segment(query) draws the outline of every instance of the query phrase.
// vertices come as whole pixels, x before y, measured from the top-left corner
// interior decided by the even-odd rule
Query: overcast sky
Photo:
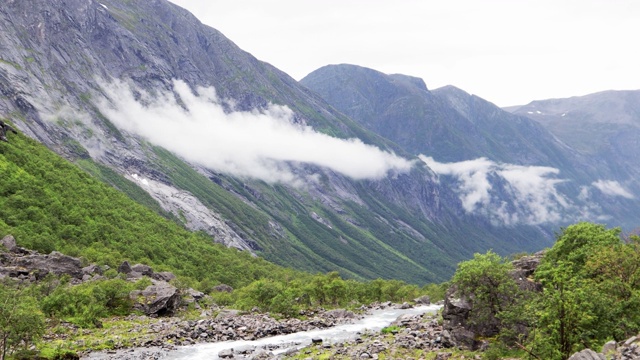
[[[286,72],[297,80],[323,65],[346,63],[368,67],[387,73],[399,73],[421,77],[431,89],[450,84],[502,106],[524,104],[533,100],[581,95],[606,90],[640,89],[640,1],[634,0],[400,0],[396,1],[382,0],[170,0],[194,13],[202,22],[219,30],[243,49]]]

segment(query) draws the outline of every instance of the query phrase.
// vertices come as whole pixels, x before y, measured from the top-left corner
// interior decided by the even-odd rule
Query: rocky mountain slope
[[[601,163],[606,165],[614,177],[624,179],[629,186],[633,186],[631,179],[636,178],[640,155],[640,144],[637,139],[640,135],[640,91],[607,91],[584,96],[561,99],[538,100],[523,106],[509,108],[513,113],[528,117],[540,123],[560,140]]]
[[[243,51],[216,30],[201,24],[192,14],[164,0],[137,2],[114,0],[39,0],[30,2],[8,1],[0,8],[0,114],[23,132],[135,198],[142,198],[131,181],[150,194],[153,200],[146,203],[190,228],[206,232],[220,242],[259,254],[276,263],[313,271],[338,270],[348,276],[360,278],[397,278],[419,283],[443,280],[451,274],[455,263],[489,247],[503,253],[537,249],[550,243],[550,235],[537,227],[505,228],[465,211],[457,193],[437,179],[432,171],[403,148],[367,129],[326,104],[324,100],[282,72]],[[382,159],[374,174],[367,166],[377,164],[373,157],[343,165],[335,162],[357,151],[348,150],[328,160],[313,150],[312,161],[294,156],[299,152],[290,149],[251,158],[246,152],[257,143],[248,134],[259,132],[263,123],[269,124],[259,143],[270,141],[262,151],[280,146],[278,128],[349,149],[361,149]],[[209,123],[218,117],[254,125],[240,129],[227,145],[225,134],[215,137],[223,128]],[[209,136],[221,145],[198,156],[183,147],[201,145],[194,140]],[[249,164],[235,173],[241,163],[229,160],[240,158]],[[364,165],[365,175],[353,172]],[[198,125],[189,129],[191,120]]]
[[[509,114],[487,101],[451,86],[429,91],[423,79],[397,74],[389,75],[370,69],[353,65],[342,64],[325,66],[307,75],[301,83],[319,94],[333,106],[367,128],[395,142],[412,154],[425,154],[444,162],[461,161],[485,156],[497,161],[527,165],[560,165],[569,156],[567,148],[556,142],[539,124],[526,118]]]
[[[541,115],[531,109],[543,106],[536,101],[513,114],[501,109],[490,102],[451,86],[429,90],[423,80],[403,75],[387,75],[371,69],[345,64],[325,66],[306,76],[301,83],[318,93],[333,106],[369,129],[395,142],[412,155],[420,155],[442,180],[457,188],[465,210],[471,213],[481,213],[498,223],[559,224],[564,220],[610,221],[611,225],[631,229],[636,227],[640,219],[623,209],[637,208],[633,194],[639,190],[629,182],[629,176],[619,170],[619,160],[602,162],[601,159],[633,157],[633,144],[627,155],[615,154],[595,158],[574,141],[559,141],[561,135],[537,121]],[[573,123],[564,129],[578,139],[601,138],[595,144],[610,140],[606,131],[600,134],[596,125],[583,127],[579,135],[570,132],[579,125]],[[626,114],[618,118],[628,128],[632,115]],[[585,105],[584,101],[574,107],[575,114],[582,114],[581,106]],[[609,109],[617,106],[610,103]]]

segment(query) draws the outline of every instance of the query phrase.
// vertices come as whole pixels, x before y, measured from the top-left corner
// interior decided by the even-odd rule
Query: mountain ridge
[[[128,178],[150,194],[164,211],[192,229],[204,231],[219,241],[255,252],[274,262],[311,271],[338,270],[353,278],[396,278],[419,283],[444,280],[453,272],[455,263],[489,247],[503,254],[541,248],[551,241],[551,232],[535,227],[498,228],[481,216],[466,213],[450,184],[439,182],[432,170],[395,143],[368,130],[326,103],[322,98],[277,69],[244,52],[218,31],[202,25],[193,15],[163,0],[140,2],[77,0],[36,1],[32,3],[10,2],[0,10],[3,51],[0,63],[0,109],[19,129],[113,185]],[[237,116],[266,115],[275,109],[287,114],[288,125],[335,139],[358,138],[348,142],[374,145],[391,156],[403,156],[415,165],[407,172],[393,172],[374,180],[355,180],[339,172],[321,166],[290,161],[282,165],[292,175],[311,180],[306,188],[233,176],[211,168],[154,144],[147,138],[122,127],[103,107],[108,94],[103,82],[115,79],[130,88],[133,103],[142,108],[163,98],[179,105],[172,110],[188,108],[175,85],[176,79],[185,83],[190,96],[202,100],[214,91],[222,114]],[[393,80],[418,93],[426,91],[423,81],[397,74]],[[137,118],[160,118],[162,112],[137,114]]]

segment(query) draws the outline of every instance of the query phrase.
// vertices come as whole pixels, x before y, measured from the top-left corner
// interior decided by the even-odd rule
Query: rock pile
[[[0,242],[0,250],[4,248],[7,252],[1,251],[0,254],[0,279],[7,277],[11,278],[24,282],[34,282],[43,279],[50,273],[60,276],[65,275],[69,275],[74,282],[78,283],[82,281],[85,272],[79,259],[64,255],[55,251],[47,255],[40,254],[35,251],[25,249],[16,245],[15,237],[7,234]]]
[[[102,267],[92,263],[84,268],[80,259],[65,255],[55,251],[46,255],[17,246],[15,239],[12,235],[7,235],[0,242],[0,280],[7,277],[23,282],[35,282],[43,279],[49,274],[60,276],[66,275],[70,277],[70,283],[76,285],[84,282],[105,279],[102,272],[110,268],[106,266]],[[182,304],[183,300],[190,302],[197,301],[203,298],[204,294],[189,288],[184,295],[168,281],[175,279],[175,275],[169,272],[154,272],[150,266],[142,264],[130,265],[126,260],[116,269],[129,280],[139,280],[146,276],[151,279],[152,284],[142,291],[135,291],[130,294],[135,303],[134,307],[149,316],[172,315]]]
[[[572,355],[569,360],[633,360],[640,359],[640,334],[636,336],[633,336],[626,340],[618,343],[612,340],[603,345],[601,352],[597,353],[590,349],[585,349]]]

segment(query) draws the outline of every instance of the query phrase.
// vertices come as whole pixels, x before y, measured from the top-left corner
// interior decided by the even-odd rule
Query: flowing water
[[[290,350],[304,347],[310,345],[313,339],[322,339],[323,343],[333,343],[355,338],[360,333],[366,330],[377,331],[389,325],[400,316],[406,314],[416,315],[426,313],[434,313],[442,306],[438,305],[430,305],[428,306],[421,306],[409,309],[397,309],[391,308],[374,311],[363,318],[351,324],[341,325],[326,329],[306,331],[290,334],[264,338],[258,340],[248,341],[244,340],[202,344],[180,347],[176,350],[166,354],[166,359],[219,359],[218,354],[222,350],[232,349],[237,352],[241,350],[269,351],[275,354],[280,354]]]

